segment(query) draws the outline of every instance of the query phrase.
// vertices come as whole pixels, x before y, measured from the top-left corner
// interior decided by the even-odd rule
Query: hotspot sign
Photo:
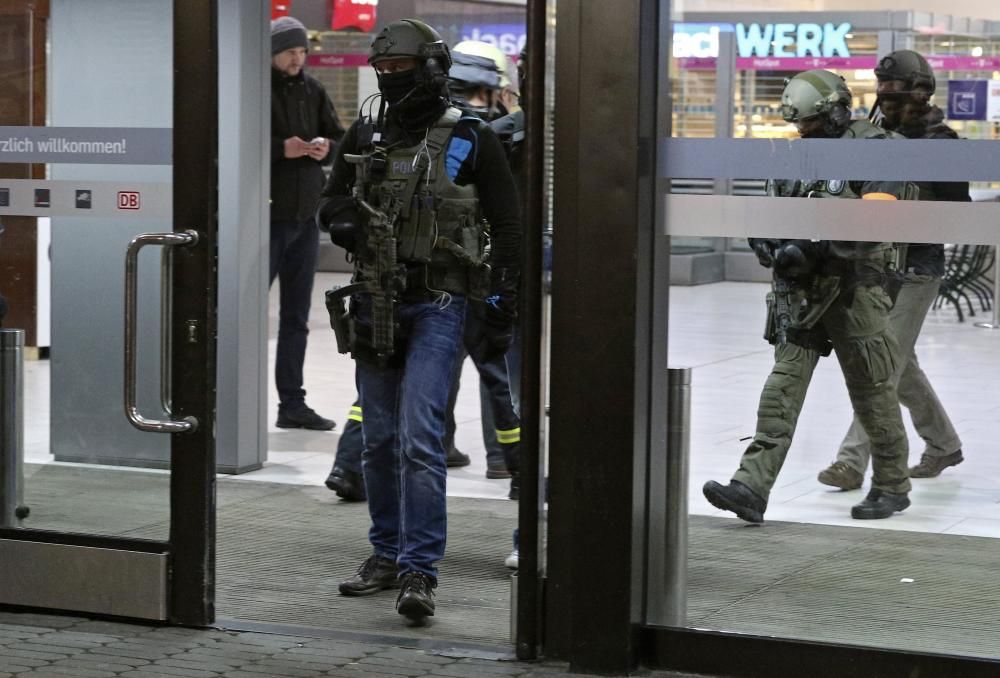
[[[983,80],[948,80],[948,87],[947,118],[955,120],[986,120],[987,110],[988,85],[991,81]]]
[[[706,58],[717,57],[719,52],[719,37],[721,33],[735,33],[738,54],[740,58],[762,57],[793,58],[816,57],[849,57],[850,53],[846,41],[852,25],[846,22],[840,24],[792,23],[763,24],[759,23],[717,24],[674,23],[672,53],[675,58]]]
[[[472,40],[484,42],[492,45],[516,59],[527,42],[526,24],[467,24],[461,29],[462,40]]]

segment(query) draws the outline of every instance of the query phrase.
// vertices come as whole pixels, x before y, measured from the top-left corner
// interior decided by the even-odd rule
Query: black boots
[[[763,515],[766,510],[767,502],[747,486],[737,481],[731,481],[728,485],[724,486],[715,481],[708,481],[703,488],[703,494],[712,505],[720,509],[733,512],[742,520],[753,523],[763,523]]]
[[[363,477],[359,474],[345,469],[334,467],[325,481],[325,485],[345,501],[357,502],[366,500],[366,494]]]
[[[382,590],[399,587],[398,574],[398,567],[394,561],[373,554],[365,561],[352,578],[340,583],[339,590],[342,595],[349,596],[361,596],[370,595]]]
[[[874,519],[883,519],[888,518],[898,511],[902,511],[911,505],[906,493],[894,494],[873,488],[862,502],[852,507],[851,514],[852,518],[861,520]]]
[[[401,590],[396,605],[397,612],[411,620],[418,623],[423,621],[427,617],[434,615],[435,607],[433,590],[437,584],[433,578],[421,572],[409,571],[402,576]]]

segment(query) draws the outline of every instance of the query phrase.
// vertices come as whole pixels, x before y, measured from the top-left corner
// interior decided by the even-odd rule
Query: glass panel
[[[996,657],[1000,652],[995,620],[1000,593],[991,571],[1000,554],[1000,466],[991,458],[999,400],[989,386],[1000,374],[996,353],[995,261],[1000,171],[992,145],[1000,136],[1000,14],[991,2],[923,3],[917,12],[868,11],[859,3],[839,4],[835,13],[793,0],[767,12],[749,1],[711,1],[671,6],[672,34],[661,39],[671,111],[661,113],[664,156],[676,158],[662,178],[668,233],[674,236],[674,270],[691,271],[670,290],[670,363],[693,366],[688,623],[692,627],[902,649]],[[902,48],[922,53],[936,77],[933,92],[923,66],[886,73],[880,97],[875,70],[885,56]],[[694,239],[725,239],[714,266],[677,266],[678,258],[704,256],[677,251]],[[895,194],[895,202],[851,199],[878,193]],[[777,198],[765,197],[768,179],[781,180]],[[888,93],[893,81],[904,82],[902,95]],[[767,240],[755,253],[745,237]],[[893,129],[900,138],[873,142]]]
[[[123,303],[125,251],[130,240],[140,233],[171,231],[172,3],[159,0],[52,0],[48,16],[37,13],[40,3],[10,2],[4,7],[23,6],[0,17],[5,105],[0,106],[1,145],[0,215],[6,228],[0,243],[0,291],[9,298],[10,312],[3,325],[26,329],[24,501],[30,509],[24,528],[167,539],[170,437],[137,431],[125,419],[123,404]],[[147,418],[166,419],[161,402],[170,395],[161,393],[161,252],[148,247],[139,258],[138,343],[138,406]]]

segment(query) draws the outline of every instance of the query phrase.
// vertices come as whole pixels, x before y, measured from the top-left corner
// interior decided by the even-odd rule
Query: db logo
[[[119,191],[117,194],[117,208],[123,210],[140,210],[140,192],[136,191]]]

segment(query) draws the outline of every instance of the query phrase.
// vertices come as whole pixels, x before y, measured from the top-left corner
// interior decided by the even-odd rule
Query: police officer
[[[926,445],[919,463],[910,468],[910,478],[938,477],[942,470],[963,462],[961,440],[928,379],[918,363],[914,348],[926,314],[937,296],[944,273],[944,245],[910,243],[900,248],[898,291],[890,316],[890,325],[899,343],[902,357],[895,376],[899,401],[908,409],[915,429]],[[944,113],[929,102],[937,84],[933,71],[924,57],[912,50],[897,50],[880,60],[875,70],[878,96],[875,110],[880,126],[909,138],[926,139],[955,139],[959,136],[943,122]],[[870,442],[856,415],[832,464],[818,474],[821,483],[847,490],[861,487],[871,453]],[[919,182],[920,200],[971,201],[968,182]]]
[[[485,288],[488,350],[501,356],[510,346],[515,315],[520,242],[520,223],[512,178],[500,143],[486,124],[451,107],[446,89],[451,54],[435,29],[413,19],[391,22],[373,40],[368,60],[377,73],[381,102],[369,102],[345,135],[318,207],[318,217],[336,242],[355,254],[355,269],[349,322],[338,328],[338,340],[346,341],[356,361],[364,437],[363,472],[372,524],[368,535],[374,551],[353,577],[339,584],[342,595],[365,595],[400,586],[396,610],[416,622],[433,614],[438,561],[444,556],[446,537],[444,419],[453,368],[461,345],[467,297]],[[490,225],[491,268],[484,267],[485,245],[484,218]]]
[[[487,346],[484,321],[486,309],[484,301],[472,299],[468,301],[464,338],[464,350],[472,359],[480,376],[480,394],[484,441],[487,453],[486,477],[492,479],[512,478],[510,498],[517,498],[518,486],[516,475],[520,441],[520,421],[513,404],[506,356],[482,351]],[[500,95],[509,82],[506,72],[506,57],[497,47],[482,42],[469,40],[458,43],[452,50],[454,63],[449,73],[449,88],[453,102],[465,112],[489,122],[497,118],[500,106]],[[457,400],[463,358],[457,364],[448,406],[445,444],[449,454],[449,464],[458,465],[453,460],[458,454],[453,445],[455,430],[454,408]]]
[[[773,269],[774,290],[769,297],[769,340],[775,347],[775,363],[760,397],[756,433],[729,485],[708,481],[702,491],[712,504],[749,522],[762,523],[769,493],[789,449],[806,392],[819,357],[836,351],[853,407],[871,440],[873,459],[873,487],[863,502],[851,508],[853,519],[886,518],[908,506],[910,485],[906,463],[907,441],[892,377],[899,358],[898,346],[888,326],[889,298],[882,286],[892,251],[891,242],[753,240],[752,244],[762,264]],[[796,125],[800,135],[807,138],[886,139],[888,134],[865,120],[851,121],[852,96],[842,78],[826,70],[813,70],[798,74],[787,82],[781,98],[783,118]],[[897,182],[784,180],[768,182],[768,194],[786,197],[897,199],[912,198],[911,186]]]

